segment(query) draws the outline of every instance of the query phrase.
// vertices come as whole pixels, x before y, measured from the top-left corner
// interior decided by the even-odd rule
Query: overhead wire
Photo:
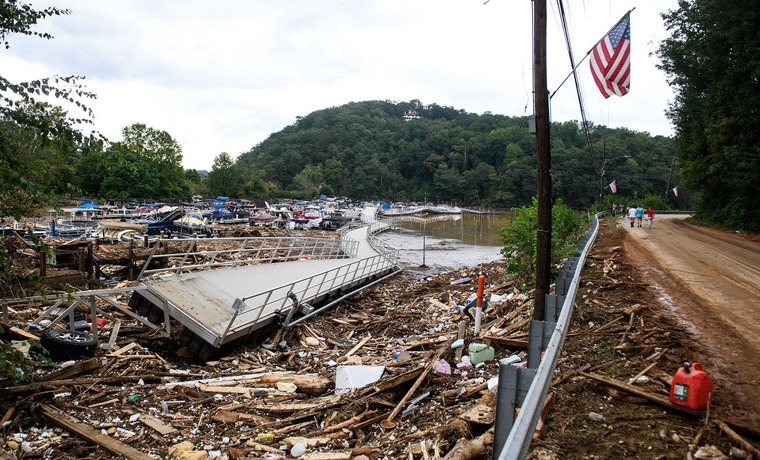
[[[572,69],[572,75],[574,80],[578,102],[582,120],[582,127],[588,146],[591,157],[596,169],[601,172],[605,165],[600,164],[595,154],[588,124],[588,119],[585,108],[584,99],[578,76],[576,64],[569,33],[569,29],[563,0],[557,0],[557,4],[564,37]],[[555,91],[552,96],[557,93]]]

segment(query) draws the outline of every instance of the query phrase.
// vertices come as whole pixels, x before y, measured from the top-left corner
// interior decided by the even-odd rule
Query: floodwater
[[[507,225],[511,219],[511,214],[458,214],[454,215],[424,215],[409,217],[398,217],[387,219],[397,227],[379,234],[380,238],[399,250],[399,263],[404,269],[425,275],[449,271],[464,267],[469,267],[481,263],[502,260],[501,250],[503,246],[500,241],[498,231]]]

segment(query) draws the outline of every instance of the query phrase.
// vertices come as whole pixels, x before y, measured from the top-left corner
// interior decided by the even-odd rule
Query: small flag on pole
[[[623,96],[629,91],[630,85],[630,11],[599,41],[591,51],[590,68],[595,82],[604,97],[608,98],[612,95]]]
[[[678,197],[678,191],[677,187],[674,187],[672,190],[675,196]]]
[[[609,184],[609,188],[610,187],[612,194],[617,193],[617,190],[616,181],[614,181]]]

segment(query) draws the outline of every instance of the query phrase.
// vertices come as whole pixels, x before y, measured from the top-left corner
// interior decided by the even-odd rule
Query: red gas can
[[[672,403],[692,409],[697,410],[706,408],[713,388],[710,378],[703,370],[702,364],[698,363],[691,364],[687,361],[683,361],[683,367],[679,368],[671,383],[670,400]]]

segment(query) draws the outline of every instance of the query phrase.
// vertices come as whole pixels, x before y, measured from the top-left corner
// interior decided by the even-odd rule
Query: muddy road
[[[760,242],[749,237],[699,226],[688,223],[685,216],[660,215],[655,217],[652,228],[648,228],[645,220],[642,228],[631,228],[626,220],[617,219],[618,225],[628,232],[625,244],[631,263],[658,294],[658,302],[670,312],[677,321],[694,335],[693,358],[701,359],[715,384],[714,403],[723,410],[756,426],[760,426]]]

